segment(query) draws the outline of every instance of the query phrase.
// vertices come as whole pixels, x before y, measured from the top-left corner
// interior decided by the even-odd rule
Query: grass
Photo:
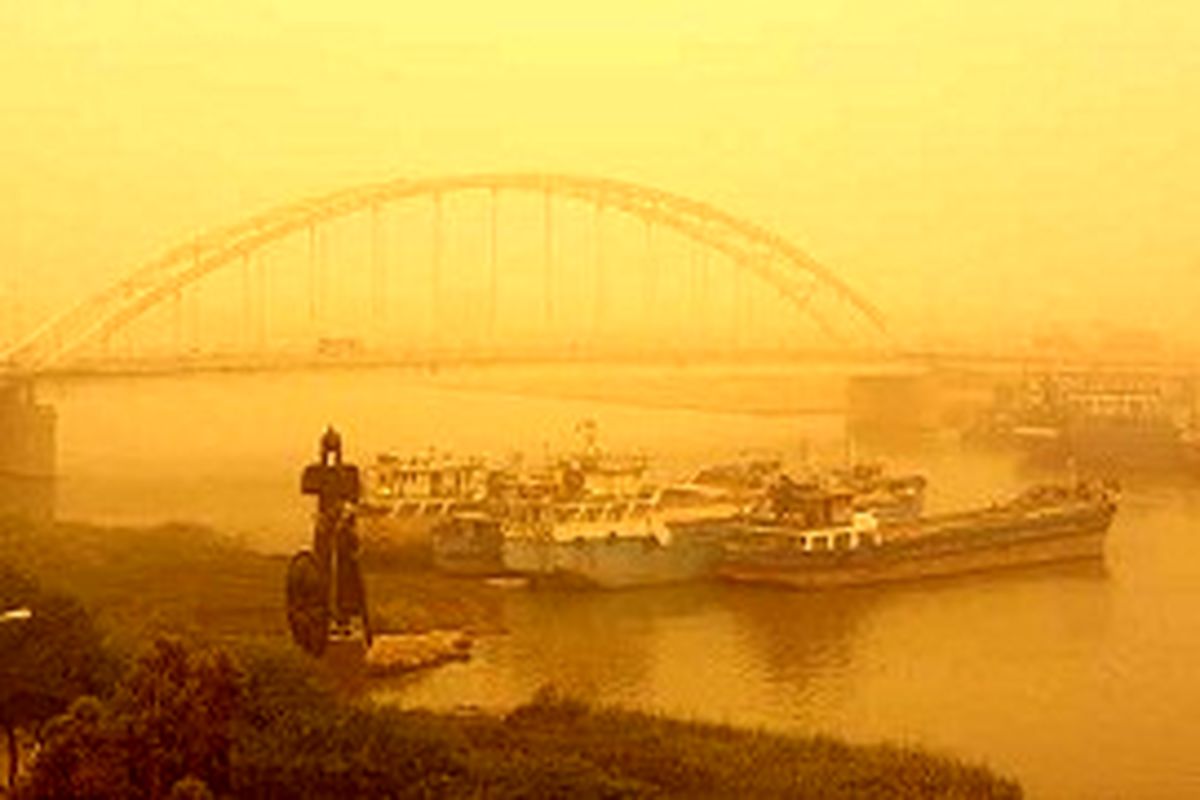
[[[373,708],[343,709],[323,716],[320,712],[275,713],[276,723],[243,735],[235,760],[235,784],[254,796],[282,796],[305,786],[314,797],[337,792],[377,796],[636,798],[804,798],[878,800],[906,798],[969,798],[1009,800],[1023,796],[1019,785],[980,766],[891,745],[853,746],[828,737],[783,736],[725,726],[674,720],[650,714],[594,707],[544,690],[533,701],[504,716],[481,714],[451,716]],[[321,709],[319,701],[306,701],[304,709]]]
[[[855,746],[824,736],[786,736],[592,706],[547,690],[508,715],[443,715],[356,704],[330,688],[338,682],[288,644],[283,607],[285,558],[254,553],[236,541],[200,527],[177,525],[143,528],[115,528],[66,523],[37,526],[0,519],[0,556],[37,575],[44,584],[79,596],[120,648],[131,652],[162,631],[179,632],[232,649],[243,666],[246,687],[232,754],[235,795],[260,797],[386,796],[615,798],[620,797],[961,798],[1020,798],[1020,785],[981,766],[894,745]],[[495,632],[500,627],[499,596],[484,585],[423,572],[379,572],[367,577],[377,629],[412,631],[449,627]]]
[[[77,595],[104,626],[117,637],[132,642],[158,631],[192,631],[212,640],[288,637],[283,592],[288,557],[256,553],[237,540],[200,526],[173,524],[142,528],[106,527],[77,523],[30,524],[16,519],[0,519],[0,554],[35,575],[46,585]],[[500,630],[499,600],[496,591],[476,582],[454,579],[429,571],[370,572],[366,576],[373,628],[381,632],[418,632],[439,628],[459,628],[478,633]]]
[[[680,721],[649,714],[610,709],[597,709],[551,692],[541,692],[532,703],[516,710],[501,722],[502,751],[528,752],[561,763],[577,763],[645,796],[704,797],[919,798],[1019,798],[1019,786],[978,766],[891,745],[855,746],[824,736],[788,737],[718,725]]]

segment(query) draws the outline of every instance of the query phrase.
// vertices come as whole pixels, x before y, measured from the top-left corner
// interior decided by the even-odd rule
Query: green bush
[[[91,696],[77,699],[67,713],[54,719],[44,731],[45,743],[35,762],[28,781],[18,787],[17,798],[39,798],[45,800],[69,800],[73,798],[93,798],[97,800],[115,800],[138,796],[129,769],[125,728],[107,706]]]
[[[177,639],[160,638],[136,659],[106,704],[90,698],[76,703],[68,714],[57,719],[47,728],[44,745],[35,763],[26,789],[30,797],[97,797],[160,798],[189,775],[220,794],[231,788],[229,758],[232,742],[232,723],[241,705],[242,675],[225,651],[195,648]]]
[[[0,726],[8,738],[10,784],[17,771],[20,756],[16,738],[18,729],[34,730],[51,717],[64,711],[74,698],[84,694],[105,692],[115,677],[117,668],[115,660],[105,646],[89,614],[75,598],[62,593],[44,590],[31,575],[6,562],[0,562],[0,609],[27,608],[32,613],[28,619],[0,624]]]
[[[895,746],[852,746],[827,737],[787,737],[717,725],[683,722],[647,714],[594,707],[550,689],[539,691],[531,702],[506,715],[444,715],[356,705],[327,687],[311,660],[276,642],[245,644],[234,657],[227,651],[162,636],[133,661],[107,699],[82,698],[46,727],[45,744],[20,795],[26,797],[164,798],[243,797],[267,798],[370,797],[520,798],[757,797],[888,800],[903,798],[1020,798],[1020,786],[979,767]]]
[[[853,746],[825,737],[785,737],[590,706],[548,688],[507,716],[434,714],[354,705],[325,685],[330,676],[286,644],[281,589],[284,562],[251,553],[211,531],[179,526],[130,529],[61,524],[37,528],[0,519],[0,551],[21,569],[0,562],[0,604],[34,606],[34,620],[0,629],[0,724],[35,728],[51,715],[70,709],[43,727],[43,747],[20,794],[24,797],[329,797],[608,797],[1005,798],[1020,797],[1020,787],[977,766],[894,746]],[[378,598],[397,598],[380,611],[406,630],[460,624],[498,626],[494,597],[467,584],[426,574],[378,573],[370,576]],[[136,645],[157,625],[169,631],[124,666],[124,675],[79,602],[39,585],[32,575],[79,594],[113,633]],[[209,639],[238,644],[236,653],[177,638],[179,630],[203,630]]]

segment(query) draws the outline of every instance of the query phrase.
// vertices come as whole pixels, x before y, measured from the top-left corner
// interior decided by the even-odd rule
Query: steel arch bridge
[[[875,306],[828,269],[778,233],[709,204],[658,189],[614,179],[545,173],[493,173],[392,181],[362,185],[284,205],[225,227],[204,233],[166,252],[32,331],[0,355],[7,368],[28,374],[65,368],[84,347],[105,342],[156,307],[178,298],[182,291],[203,278],[289,236],[308,231],[311,239],[315,227],[413,198],[432,198],[440,216],[442,198],[455,193],[482,192],[491,194],[490,236],[493,306],[495,302],[496,204],[498,194],[518,192],[545,196],[546,249],[549,260],[550,199],[561,198],[593,205],[597,210],[612,209],[651,224],[668,228],[693,242],[719,253],[772,288],[796,313],[813,320],[835,345],[845,341],[814,304],[814,296],[830,296],[856,329],[865,332],[875,346],[888,347],[891,342],[883,316]]]

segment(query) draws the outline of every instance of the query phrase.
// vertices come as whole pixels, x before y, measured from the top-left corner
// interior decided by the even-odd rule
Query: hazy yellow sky
[[[1057,315],[1072,323],[1097,319],[1199,334],[1192,317],[1200,288],[1200,5],[1170,0],[970,3],[959,0],[826,2],[730,2],[480,3],[315,2],[258,0],[187,2],[11,0],[0,6],[0,248],[6,293],[16,292],[26,318],[98,286],[191,233],[291,199],[363,181],[479,170],[540,169],[620,177],[704,199],[775,228],[845,276],[912,332],[1017,332]]]

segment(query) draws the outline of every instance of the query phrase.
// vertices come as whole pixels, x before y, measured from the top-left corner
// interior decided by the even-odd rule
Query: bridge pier
[[[56,415],[53,407],[36,401],[32,380],[20,379],[14,382],[0,384],[0,516],[18,516],[41,521],[53,519],[55,507],[56,439]]]
[[[914,366],[899,369],[860,373],[850,376],[847,385],[846,407],[848,431],[854,436],[887,438],[922,435],[945,429],[964,430],[992,403],[997,384],[1008,378],[1007,373],[972,370]]]

